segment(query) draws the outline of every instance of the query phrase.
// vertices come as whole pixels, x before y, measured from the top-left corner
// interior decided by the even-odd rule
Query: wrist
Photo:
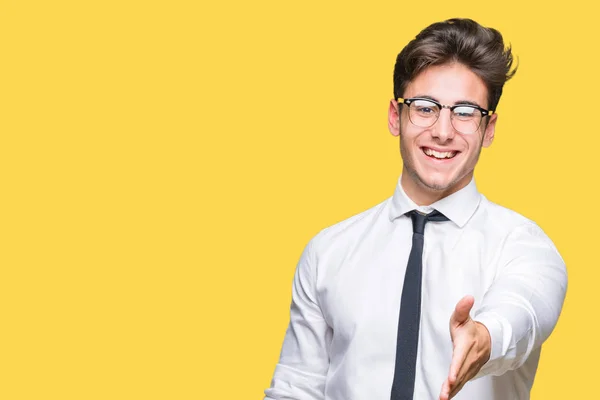
[[[491,355],[491,347],[492,349],[491,340],[491,336],[489,331],[485,325],[475,320],[477,330],[478,344],[480,360],[482,360],[481,365],[485,364],[489,359]]]

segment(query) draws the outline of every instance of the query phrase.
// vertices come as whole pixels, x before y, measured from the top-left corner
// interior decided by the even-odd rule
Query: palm
[[[443,385],[439,400],[448,400],[453,397],[462,389],[463,385],[476,375],[489,356],[490,349],[491,345],[487,329],[480,324],[472,320],[469,314],[474,304],[474,298],[471,296],[465,296],[458,302],[454,311],[450,319],[450,332],[453,345],[453,355],[449,375]]]

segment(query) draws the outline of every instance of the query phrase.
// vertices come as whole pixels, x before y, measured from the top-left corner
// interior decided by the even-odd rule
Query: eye
[[[431,108],[426,106],[415,106],[416,110],[421,113],[428,114],[432,113],[435,111]]]
[[[480,113],[479,110],[473,107],[469,106],[461,106],[454,109],[453,112],[455,116],[462,119],[475,117],[476,116]]]
[[[412,107],[415,112],[422,116],[436,116],[439,111],[439,109],[435,103],[429,101],[423,100],[416,100],[412,103]]]

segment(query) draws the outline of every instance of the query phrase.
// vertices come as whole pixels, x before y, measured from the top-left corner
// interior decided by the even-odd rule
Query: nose
[[[451,121],[451,111],[447,109],[442,109],[438,119],[432,128],[432,136],[438,138],[441,143],[443,143],[454,138],[455,132],[454,128]]]

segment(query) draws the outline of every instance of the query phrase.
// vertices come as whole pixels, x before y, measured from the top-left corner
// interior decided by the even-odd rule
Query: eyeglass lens
[[[480,110],[471,106],[466,105],[454,108],[451,112],[451,122],[454,128],[459,132],[465,134],[471,134],[477,131],[482,119],[482,114]],[[435,103],[426,100],[416,99],[409,104],[409,117],[412,123],[420,127],[430,127],[438,120],[441,111],[439,106]]]

